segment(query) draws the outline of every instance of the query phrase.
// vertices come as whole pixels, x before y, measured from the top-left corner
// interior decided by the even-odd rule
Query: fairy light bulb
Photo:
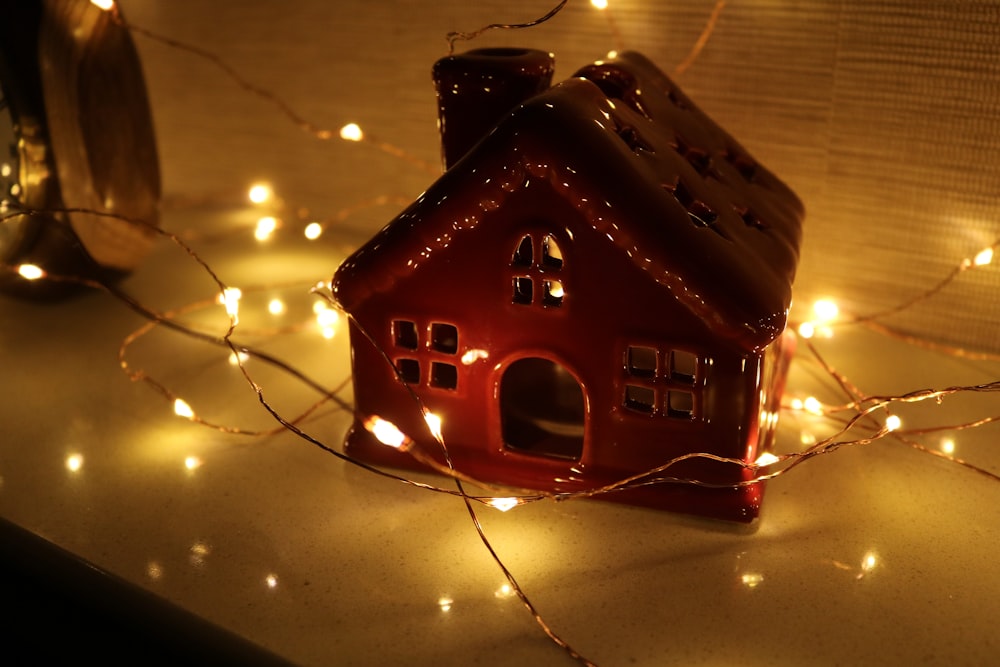
[[[595,8],[599,10],[604,10],[608,8],[608,0],[591,0],[591,5]]]
[[[818,399],[812,396],[810,396],[802,401],[802,408],[808,413],[816,415],[823,415],[823,405]]]
[[[311,222],[304,228],[304,236],[309,240],[317,240],[322,234],[323,230],[322,226],[317,222]]]
[[[281,299],[275,298],[268,303],[268,312],[273,315],[279,315],[283,313],[285,309],[285,304]]]
[[[235,324],[238,320],[239,302],[242,296],[242,292],[239,288],[227,287],[219,294],[218,301],[220,304],[224,305],[227,313]]]
[[[950,455],[954,454],[956,446],[954,439],[950,438],[943,438],[940,442],[940,448],[941,452],[945,454]]]
[[[176,415],[190,420],[194,418],[195,414],[192,408],[187,402],[180,398],[176,398],[174,402],[173,408]]]
[[[876,567],[878,563],[877,556],[873,552],[869,552],[865,554],[862,560],[861,568],[864,573],[870,572]]]
[[[971,263],[976,266],[985,266],[991,263],[994,255],[994,251],[992,247],[987,247],[975,255]]]
[[[398,449],[405,449],[409,442],[409,438],[403,433],[391,422],[377,416],[373,416],[366,420],[364,424],[365,428],[382,444]]]
[[[249,359],[249,355],[245,352],[231,352],[228,359],[230,365],[234,366],[238,366],[244,363]]]
[[[902,421],[900,417],[896,415],[889,415],[886,419],[885,423],[885,427],[887,431],[895,431],[899,429],[902,425]]]
[[[502,512],[506,512],[520,504],[519,498],[514,497],[500,497],[491,499],[486,503],[490,506]]]
[[[424,419],[433,437],[439,442],[443,442],[442,427],[442,418],[437,414],[430,412],[425,412]]]
[[[763,452],[757,459],[754,464],[757,467],[765,467],[773,464],[781,460],[780,458],[772,453],[768,452]]]
[[[357,142],[361,141],[364,137],[363,131],[361,130],[360,126],[355,123],[350,123],[343,126],[340,130],[340,136],[342,140]]]
[[[336,333],[336,327],[340,318],[338,311],[328,307],[323,302],[316,302],[313,309],[316,316],[316,320],[322,336],[328,340],[334,338]]]
[[[798,328],[798,334],[803,338],[807,339],[812,338],[815,334],[815,325],[811,322],[803,322]]]
[[[274,574],[268,574],[265,578],[265,585],[270,589],[275,589],[278,584],[278,577]]]
[[[78,472],[82,468],[84,460],[82,454],[75,453],[68,456],[65,461],[66,468],[71,472]]]
[[[442,612],[449,612],[454,604],[454,600],[451,598],[446,596],[442,596],[438,601],[438,605]]]
[[[835,302],[829,299],[819,299],[813,305],[813,311],[819,322],[829,322],[837,318],[839,312],[839,308]]]
[[[114,6],[114,0],[91,0],[91,4],[95,6],[104,11],[110,11]]]
[[[277,228],[278,224],[277,219],[272,216],[266,216],[259,219],[255,228],[254,235],[257,240],[262,242],[269,239]]]
[[[37,280],[44,277],[46,274],[42,268],[33,264],[26,263],[18,266],[17,271],[19,275],[27,280]]]
[[[202,460],[196,456],[192,455],[188,456],[184,459],[184,467],[189,471],[193,471],[202,466]]]
[[[273,192],[270,186],[264,183],[256,183],[249,188],[248,197],[251,203],[258,205],[268,202],[273,197]]]

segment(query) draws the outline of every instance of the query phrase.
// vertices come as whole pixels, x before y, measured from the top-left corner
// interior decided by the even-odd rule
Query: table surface
[[[254,436],[220,432],[174,415],[171,402],[144,382],[131,382],[118,365],[119,346],[145,322],[108,293],[88,292],[62,302],[42,304],[0,299],[0,423],[0,515],[148,591],[299,664],[572,664],[572,660],[541,633],[480,541],[461,499],[408,486],[352,466],[287,432]],[[571,645],[599,665],[988,663],[996,657],[1000,586],[996,563],[1000,517],[1000,482],[887,438],[816,458],[769,483],[760,520],[750,530],[599,501],[529,504],[508,513],[479,510],[486,536],[544,618]],[[309,286],[329,276],[358,239],[328,235],[312,243],[295,234],[259,244],[251,237],[254,210],[206,207],[166,211],[165,228],[203,233],[191,243],[227,284],[244,288],[237,339],[271,353],[331,390],[349,379],[349,352],[343,319],[330,341],[317,334]],[[264,431],[276,426],[223,348],[156,328],[127,349],[127,361],[184,398],[201,418],[230,427]],[[826,359],[868,394],[895,394],[917,389],[986,383],[1000,376],[1000,365],[948,357],[893,341],[861,328],[845,327],[816,343]],[[123,287],[147,306],[162,312],[213,297],[216,286],[183,251],[165,240]],[[998,413],[996,397],[976,392],[899,409],[906,428],[956,424]],[[318,393],[286,373],[251,358],[246,367],[281,414],[295,416],[317,401]],[[1000,473],[995,426],[921,436],[931,449],[951,437],[957,456]],[[786,398],[843,399],[815,361],[802,352],[793,366]],[[831,420],[802,411],[785,411],[779,427],[779,450],[788,451],[833,432]],[[338,449],[350,419],[349,410],[326,403],[301,423],[304,431]],[[182,321],[221,336],[229,322],[221,305],[184,314]],[[265,308],[273,297],[284,300],[286,311],[274,316]],[[446,486],[446,480],[427,476],[418,479]],[[338,395],[350,404],[350,383]]]

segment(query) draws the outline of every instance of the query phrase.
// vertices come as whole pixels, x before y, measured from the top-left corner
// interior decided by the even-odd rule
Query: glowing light
[[[821,402],[813,396],[809,396],[803,401],[802,406],[804,410],[812,414],[819,415],[823,415],[823,407]]]
[[[603,10],[607,9],[608,5],[608,0],[591,0],[592,6],[599,10]]]
[[[218,295],[217,302],[225,306],[227,313],[234,321],[238,319],[239,305],[239,301],[242,296],[242,291],[238,288],[225,288],[223,292]]]
[[[746,573],[741,576],[741,582],[748,588],[753,589],[760,585],[764,580],[763,575],[758,573]]]
[[[203,565],[206,557],[211,553],[211,547],[207,544],[203,542],[196,542],[190,547],[189,554],[189,561],[191,565],[198,567]]]
[[[502,512],[506,512],[520,504],[519,498],[514,497],[502,497],[498,498],[492,498],[486,503]]]
[[[159,563],[152,561],[147,564],[146,569],[146,573],[149,578],[154,581],[158,580],[162,577],[163,573],[162,567]]]
[[[195,415],[194,411],[187,402],[180,398],[175,399],[173,408],[176,415],[188,419],[193,419]]]
[[[365,421],[365,427],[380,443],[398,449],[404,449],[410,442],[408,437],[404,434],[392,423],[377,416],[374,416]]]
[[[503,583],[495,592],[495,597],[503,599],[512,597],[515,593],[513,587],[508,583]]]
[[[360,127],[355,123],[350,123],[343,126],[340,130],[340,137],[345,140],[357,142],[362,140],[364,136]]]
[[[756,460],[754,465],[758,467],[765,467],[773,464],[781,460],[780,458],[772,453],[768,452],[764,452]]]
[[[275,298],[270,301],[268,305],[268,311],[273,315],[279,315],[285,311],[285,305],[282,300]]]
[[[885,426],[886,430],[891,431],[895,431],[899,429],[902,425],[902,421],[899,416],[895,415],[889,415],[885,422]]]
[[[110,11],[114,6],[114,0],[91,0],[91,4],[97,7],[102,10],[106,11]]]
[[[992,247],[988,247],[979,252],[973,259],[972,262],[975,266],[984,266],[989,264],[993,261],[994,252]]]
[[[237,366],[247,361],[249,357],[249,354],[242,352],[231,352],[228,360],[230,365]]]
[[[17,267],[17,271],[20,276],[28,280],[36,280],[46,276],[45,271],[37,265],[25,263],[27,264],[22,264]]]
[[[336,326],[339,321],[340,317],[339,313],[322,302],[316,302],[313,308],[319,328],[323,337],[329,340],[335,337],[336,331]]]
[[[256,226],[254,234],[255,238],[259,241],[264,241],[268,240],[276,229],[278,225],[277,219],[272,216],[266,216],[259,219]]]
[[[820,322],[828,322],[836,319],[839,313],[839,308],[836,303],[828,299],[819,299],[813,305],[813,311]]]
[[[438,599],[438,605],[442,612],[446,612],[450,611],[454,602],[452,598],[444,596]]]
[[[273,197],[273,191],[269,185],[263,183],[259,183],[251,186],[248,192],[248,197],[251,202],[258,205],[268,202]]]
[[[862,571],[865,573],[871,572],[875,568],[877,564],[877,556],[872,552],[868,552],[863,558],[861,566]]]
[[[305,237],[309,240],[316,240],[322,235],[323,229],[321,224],[317,222],[311,222],[305,227],[304,232]]]
[[[798,334],[802,337],[807,339],[813,337],[815,333],[815,326],[810,322],[803,322],[798,328]]]
[[[425,412],[424,418],[433,437],[440,442],[443,441],[443,437],[441,429],[442,425],[442,420],[440,416],[434,413],[429,412]]]
[[[940,442],[940,447],[941,451],[945,454],[950,455],[954,454],[956,445],[954,439],[950,438],[943,438]]]
[[[78,472],[82,468],[84,460],[83,455],[76,453],[67,456],[65,463],[66,468],[71,472]]]
[[[203,463],[199,457],[191,455],[186,457],[184,461],[184,465],[187,470],[191,471],[195,470],[200,467]]]
[[[12,169],[10,164],[4,163],[0,168],[0,177],[8,177],[12,174]]]
[[[799,411],[803,410],[804,406],[802,399],[797,398],[793,398],[790,402],[790,408],[795,411]]]
[[[811,432],[807,431],[803,431],[800,436],[800,441],[803,445],[807,446],[811,446],[816,444],[817,440],[816,436]]]
[[[278,579],[276,575],[272,574],[268,574],[265,578],[265,582],[266,586],[270,589],[275,589],[278,584]]]
[[[489,354],[486,350],[480,349],[471,349],[462,354],[461,363],[465,365],[470,365],[474,363],[478,360],[488,360]]]

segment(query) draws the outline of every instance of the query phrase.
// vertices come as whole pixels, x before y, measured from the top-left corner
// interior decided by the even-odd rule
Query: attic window
[[[394,320],[392,324],[393,337],[395,346],[398,347],[411,350],[416,350],[418,346],[418,337],[416,325],[413,321],[403,320]]]
[[[543,303],[552,306],[561,306],[564,296],[564,292],[561,281],[556,280],[545,280],[543,283]]]
[[[512,295],[512,303],[521,305],[540,304],[546,307],[559,307],[563,305],[566,292],[563,281],[559,277],[564,265],[563,253],[553,234],[539,235],[526,234],[518,241],[513,254],[511,265],[514,270],[511,277]]]
[[[531,265],[533,261],[533,255],[532,240],[530,235],[525,235],[520,241],[517,246],[514,253],[512,263],[515,266],[522,266],[526,267]]]
[[[563,255],[556,241],[552,235],[546,235],[543,240],[543,265],[557,269],[561,268],[563,263]]]
[[[524,305],[531,304],[533,299],[533,283],[531,277],[514,277],[513,282],[513,303]]]

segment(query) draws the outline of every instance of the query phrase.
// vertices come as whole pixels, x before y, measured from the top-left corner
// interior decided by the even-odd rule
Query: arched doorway
[[[511,364],[504,373],[500,387],[500,409],[503,440],[507,448],[519,452],[560,459],[579,460],[583,453],[586,409],[583,390],[576,378],[561,365],[548,359],[533,357],[518,360]]]

